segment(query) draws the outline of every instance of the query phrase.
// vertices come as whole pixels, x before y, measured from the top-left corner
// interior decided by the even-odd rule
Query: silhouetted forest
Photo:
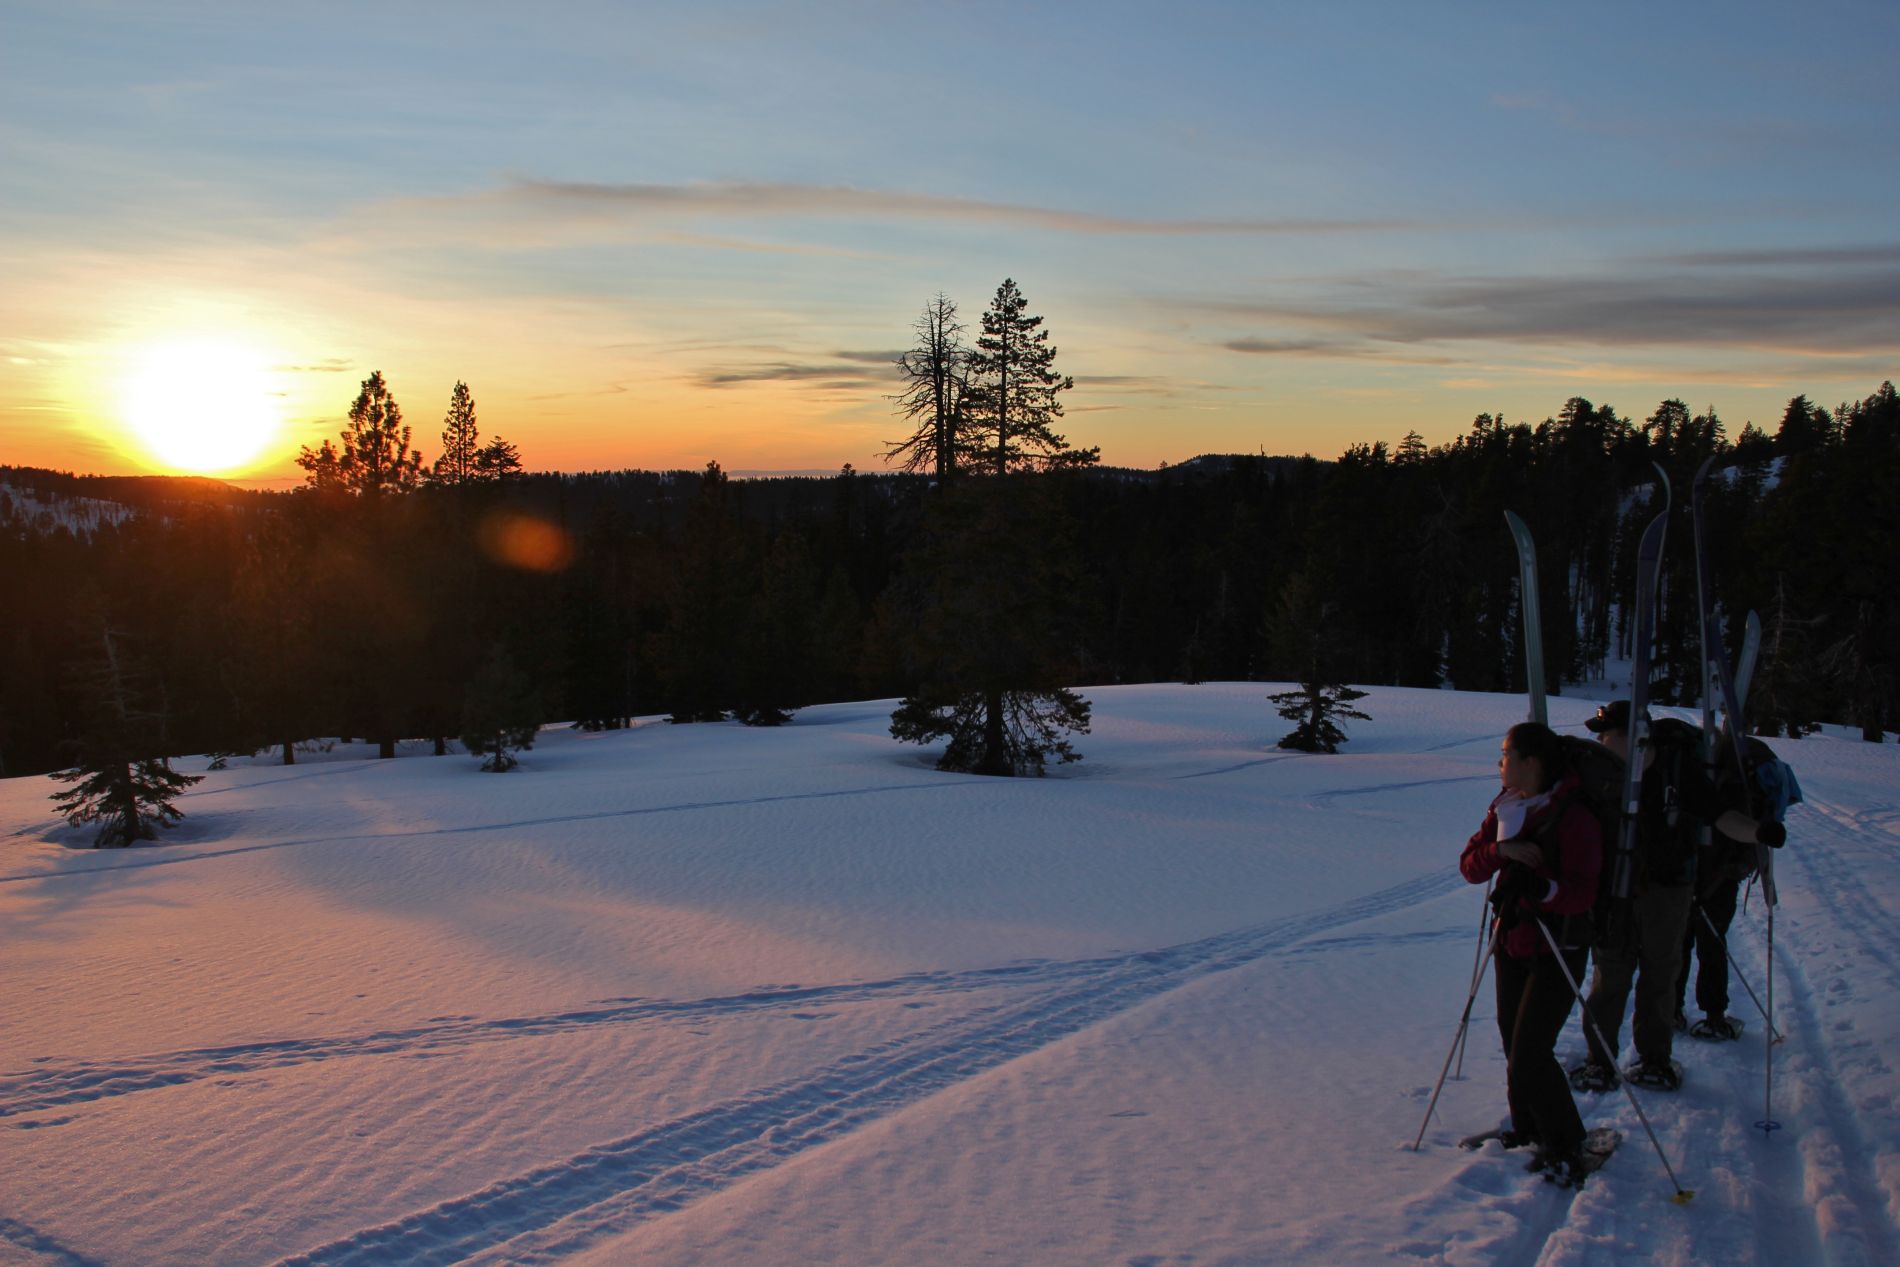
[[[291,493],[247,493],[206,480],[104,479],[0,467],[0,482],[48,507],[111,502],[135,514],[23,513],[1,498],[0,759],[8,776],[68,765],[91,650],[108,629],[138,661],[168,752],[246,752],[323,737],[446,740],[460,733],[469,687],[498,656],[517,667],[552,718],[607,728],[647,714],[773,722],[805,703],[901,696],[917,688],[913,629],[949,601],[918,576],[927,563],[930,474],[842,472],[833,478],[728,479],[715,464],[700,472],[519,473],[504,462],[486,478],[413,477],[367,489],[351,483],[348,453],[308,454],[312,485]],[[1522,514],[1538,540],[1549,688],[1599,675],[1606,659],[1626,657],[1635,528],[1653,511],[1655,463],[1676,486],[1657,652],[1660,702],[1691,702],[1698,690],[1694,565],[1686,507],[1691,474],[1712,453],[1723,473],[1711,506],[1716,580],[1734,647],[1745,611],[1758,610],[1766,631],[1749,712],[1766,733],[1796,733],[1821,720],[1856,723],[1870,739],[1894,726],[1900,591],[1900,402],[1890,382],[1864,400],[1824,410],[1797,396],[1772,435],[1750,426],[1731,440],[1721,420],[1669,400],[1638,421],[1578,397],[1535,426],[1481,415],[1452,443],[1357,444],[1335,460],[1215,456],[1155,472],[1086,467],[958,478],[1034,483],[1038,513],[1021,518],[1041,560],[1018,574],[1025,552],[1002,550],[987,586],[1062,585],[1045,630],[1079,685],[1167,680],[1294,678],[1318,646],[1331,680],[1489,691],[1522,690],[1516,559],[1500,512]]]

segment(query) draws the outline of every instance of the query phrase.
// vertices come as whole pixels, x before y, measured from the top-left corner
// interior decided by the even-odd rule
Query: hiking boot
[[[1713,1041],[1730,1041],[1740,1039],[1744,1029],[1743,1021],[1722,1015],[1707,1015],[1693,1025],[1689,1031],[1690,1035],[1698,1039]]]
[[[1680,1088],[1682,1080],[1682,1066],[1671,1058],[1663,1061],[1645,1061],[1632,1066],[1625,1070],[1625,1075],[1632,1084],[1647,1089],[1673,1092]]]
[[[1587,1061],[1568,1070],[1568,1079],[1573,1089],[1590,1092],[1602,1092],[1614,1090],[1619,1084],[1619,1076],[1613,1067],[1592,1061]]]
[[[1674,1031],[1678,1033],[1684,1033],[1689,1031],[1690,1025],[1683,1010],[1679,1009],[1674,1013],[1672,1023]]]

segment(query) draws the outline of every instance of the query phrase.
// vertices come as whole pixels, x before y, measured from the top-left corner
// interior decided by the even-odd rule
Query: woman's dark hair
[[[1547,791],[1562,779],[1568,768],[1559,736],[1547,726],[1536,722],[1526,721],[1513,726],[1505,735],[1505,743],[1522,758],[1536,759],[1544,776],[1544,785],[1539,791]]]

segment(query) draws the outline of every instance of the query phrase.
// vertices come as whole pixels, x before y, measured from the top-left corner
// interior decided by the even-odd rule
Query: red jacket
[[[1536,869],[1543,882],[1543,901],[1519,900],[1521,920],[1505,934],[1500,951],[1518,959],[1551,952],[1532,915],[1540,916],[1561,945],[1565,940],[1561,917],[1588,913],[1595,905],[1602,862],[1601,834],[1596,818],[1573,798],[1581,783],[1575,774],[1567,774],[1551,793],[1548,802],[1532,810],[1516,839],[1536,842],[1545,852],[1545,865]],[[1506,863],[1498,853],[1496,808],[1504,793],[1494,799],[1479,830],[1471,836],[1460,859],[1461,872],[1470,883],[1483,885]]]

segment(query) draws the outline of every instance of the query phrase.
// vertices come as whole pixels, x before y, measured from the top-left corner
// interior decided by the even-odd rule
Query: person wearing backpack
[[[1541,724],[1527,721],[1511,728],[1501,744],[1501,789],[1461,854],[1460,871],[1474,885],[1499,877],[1491,899],[1497,911],[1494,927],[1496,1004],[1499,1029],[1507,1059],[1507,1097],[1512,1125],[1500,1134],[1505,1147],[1534,1146],[1533,1168],[1564,1184],[1582,1176],[1585,1129],[1554,1047],[1576,1001],[1573,986],[1584,968],[1589,940],[1589,913],[1596,898],[1603,847],[1597,820],[1575,797],[1580,780],[1565,767],[1559,736]],[[1552,939],[1562,950],[1562,966],[1550,947]]]
[[[1652,727],[1652,743],[1645,746],[1636,836],[1636,864],[1629,914],[1618,935],[1599,938],[1586,1008],[1595,1025],[1586,1025],[1587,1059],[1570,1071],[1571,1086],[1585,1090],[1613,1090],[1621,1075],[1652,1089],[1674,1090],[1680,1087],[1681,1069],[1672,1057],[1676,988],[1695,893],[1697,824],[1711,824],[1732,840],[1776,845],[1779,824],[1762,823],[1726,806],[1702,766],[1694,744],[1695,728],[1678,723]],[[1585,723],[1605,747],[1629,760],[1629,700],[1618,700],[1603,706]],[[1617,1061],[1623,1017],[1634,985],[1635,997],[1630,1026],[1637,1050],[1636,1063],[1619,1075]]]
[[[1743,1030],[1742,1021],[1729,1016],[1727,933],[1737,909],[1741,885],[1757,872],[1757,846],[1713,830],[1698,858],[1697,889],[1677,978],[1675,1026],[1696,1038],[1714,1041],[1739,1039]],[[1787,807],[1802,800],[1794,774],[1760,738],[1744,738],[1743,769],[1751,783],[1738,786],[1731,755],[1725,744],[1715,761],[1718,788],[1732,808],[1745,808],[1768,826],[1778,827]],[[1690,951],[1696,956],[1695,993],[1703,1018],[1690,1027],[1684,1013],[1690,976]],[[1775,831],[1769,831],[1763,841],[1778,848]]]

